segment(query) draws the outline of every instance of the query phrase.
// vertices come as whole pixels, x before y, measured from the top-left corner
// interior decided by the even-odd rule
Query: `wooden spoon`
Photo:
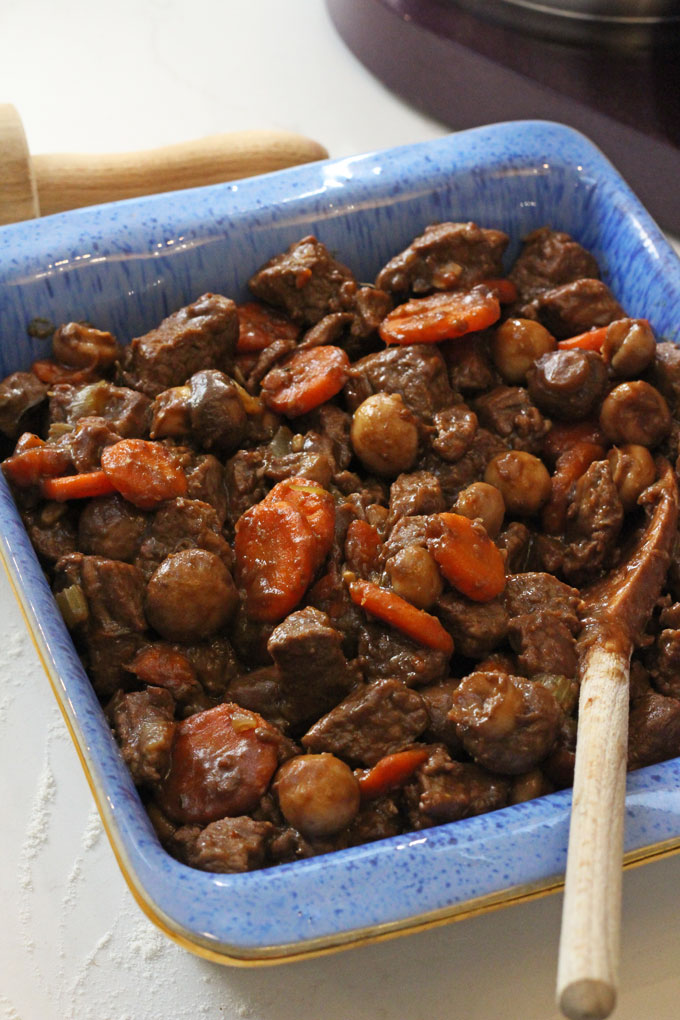
[[[0,225],[95,204],[237,179],[326,158],[328,154],[321,144],[291,132],[255,130],[213,135],[198,140],[139,152],[102,155],[63,154],[30,155],[21,121],[13,105],[0,105]]]
[[[632,552],[612,573],[583,593],[586,609],[580,649],[581,684],[575,769],[557,983],[557,1002],[563,1013],[572,1020],[601,1020],[609,1015],[615,1006],[618,974],[629,701],[629,670],[631,653],[646,624],[663,585],[677,532],[679,497],[674,473],[667,461],[660,461],[660,478],[646,493],[655,506],[645,531]]]

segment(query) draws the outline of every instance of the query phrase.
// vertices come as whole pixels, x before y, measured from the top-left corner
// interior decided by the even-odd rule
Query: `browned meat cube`
[[[247,816],[218,819],[201,830],[193,826],[184,826],[174,832],[173,845],[187,865],[202,870],[217,873],[239,873],[261,868],[265,863],[269,841],[275,832],[275,826],[269,821],[257,821]]]
[[[553,230],[548,227],[542,227],[533,231],[525,238],[522,250],[509,275],[517,287],[520,297],[520,304],[528,302],[543,291],[583,278],[599,279],[600,274],[598,265],[594,257],[569,235],[563,232]]]
[[[497,435],[513,449],[522,450],[535,454],[539,454],[549,425],[531,399],[525,388],[502,386],[497,387],[475,400],[473,405],[480,424]]]
[[[389,291],[422,294],[435,290],[448,290],[472,286],[476,283],[503,275],[502,257],[510,238],[500,230],[479,228],[474,222],[461,223],[448,222],[431,225],[402,252],[389,261],[376,277],[376,286]]]
[[[507,637],[509,617],[501,599],[497,599],[483,603],[473,601],[460,594],[448,590],[441,595],[435,606],[435,612],[452,636],[458,653],[476,659],[482,659],[495,650]]]
[[[344,389],[348,409],[353,412],[367,397],[379,392],[400,394],[406,405],[420,418],[428,420],[438,411],[442,410],[454,402],[454,396],[450,386],[445,362],[435,345],[416,345],[401,347],[392,347],[374,354],[370,354],[354,363],[350,370],[349,378]]]
[[[632,770],[657,763],[680,755],[680,701],[655,692],[650,692],[632,702],[629,721],[628,758],[628,768]]]
[[[365,676],[368,681],[394,677],[411,688],[437,682],[448,675],[450,654],[437,649],[433,649],[417,643],[395,630],[385,628],[376,623],[370,623],[360,629],[358,653],[362,662]]]
[[[174,699],[168,690],[152,686],[145,690],[126,693],[118,692],[107,710],[124,759],[137,785],[157,782],[167,773],[176,725],[174,721]]]
[[[503,807],[508,803],[511,785],[507,777],[494,775],[475,764],[453,760],[444,747],[435,745],[428,760],[418,768],[413,780],[403,788],[410,826],[417,830],[483,813]]]
[[[206,369],[230,370],[239,333],[239,322],[236,306],[230,298],[208,293],[163,320],[160,325],[143,336],[134,339],[124,350],[121,366],[122,377],[126,383],[150,397],[155,397],[164,390],[183,384],[196,372]]]
[[[48,386],[40,382],[32,372],[15,372],[5,378],[0,384],[0,432],[11,439],[16,439],[25,431],[31,431],[31,413],[40,407],[47,395]]]
[[[429,723],[428,711],[420,695],[395,678],[385,678],[357,689],[311,727],[301,740],[304,747],[313,752],[327,751],[356,764],[372,766],[383,756],[406,747],[420,736]]]

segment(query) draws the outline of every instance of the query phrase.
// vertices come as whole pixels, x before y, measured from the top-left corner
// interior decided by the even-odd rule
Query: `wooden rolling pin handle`
[[[30,156],[21,122],[12,106],[0,106],[0,181],[0,223],[8,223],[76,208],[144,195],[224,182],[326,158],[328,152],[315,141],[291,132],[256,130],[214,135],[197,140],[138,152],[101,155],[57,154]]]

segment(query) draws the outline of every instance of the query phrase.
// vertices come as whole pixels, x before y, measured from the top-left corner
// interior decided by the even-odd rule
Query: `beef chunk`
[[[208,707],[200,696],[203,692],[197,678],[196,673],[187,656],[177,649],[163,642],[149,642],[138,652],[127,666],[128,671],[134,675],[139,683],[151,687],[166,689],[172,696],[175,703],[184,706],[192,706],[195,711]]]
[[[474,333],[467,336],[464,343],[457,341],[445,342],[440,345],[447,367],[450,384],[455,393],[459,391],[466,396],[471,396],[501,383],[502,379],[496,370],[491,355],[489,342],[490,330],[478,334]]]
[[[85,636],[85,643],[88,674],[92,682],[94,690],[102,701],[108,699],[118,690],[128,690],[136,685],[135,677],[127,668],[140,650],[149,643],[145,634],[137,632],[133,633],[123,633],[116,636],[105,634],[100,631],[90,631]]]
[[[572,678],[577,675],[578,662],[575,639],[581,628],[579,616],[581,601],[578,591],[549,574],[537,571],[507,576],[505,589],[502,599],[510,617],[509,630],[510,644],[519,655],[518,664],[525,674],[530,677],[548,674]]]
[[[215,554],[231,569],[232,561],[231,547],[222,535],[218,515],[213,507],[199,500],[179,497],[165,503],[151,516],[135,562],[147,580],[167,556],[188,549],[203,549]]]
[[[435,345],[417,345],[396,346],[362,358],[351,367],[344,393],[349,411],[353,411],[368,397],[377,392],[397,393],[416,415],[425,420],[430,420],[435,413],[449,406],[455,400],[450,386],[445,362]]]
[[[410,687],[436,682],[447,675],[449,658],[447,653],[418,644],[396,630],[389,630],[371,622],[360,630],[358,645],[358,653],[363,665],[366,680],[374,680],[391,677],[396,678]]]
[[[599,268],[595,258],[568,234],[543,227],[535,230],[525,238],[522,250],[509,273],[510,279],[516,284],[520,297],[520,305],[528,302],[543,291],[583,278],[599,278]],[[522,309],[517,313],[522,315]]]
[[[350,847],[397,835],[402,831],[401,813],[394,795],[387,795],[362,803],[358,814],[350,825],[346,834],[347,843]]]
[[[307,236],[289,247],[287,251],[272,258],[249,280],[249,288],[257,298],[285,311],[294,322],[309,326],[318,322],[328,313],[347,310],[356,287],[353,273],[331,255],[325,245],[312,236]]]
[[[464,678],[453,693],[450,717],[456,725],[458,735],[466,751],[480,765],[494,772],[511,775],[518,775],[531,769],[547,756],[555,742],[562,713],[554,697],[546,687],[522,678],[506,674],[478,671]]]
[[[471,287],[478,282],[503,276],[502,257],[509,240],[507,235],[498,230],[480,228],[473,222],[462,223],[448,222],[428,226],[423,234],[413,240],[405,250],[389,261],[376,277],[376,285],[388,291],[424,294],[434,290],[448,290]]]
[[[10,439],[17,439],[23,431],[30,430],[32,414],[43,404],[49,387],[43,383],[31,372],[15,372],[6,377],[0,384],[0,432]]]
[[[235,303],[226,297],[207,293],[191,304],[181,309],[162,321],[160,325],[143,336],[136,338],[124,349],[121,365],[122,378],[126,383],[150,397],[154,397],[169,388],[183,384],[196,372],[207,369],[216,369],[227,372],[231,366],[239,332],[239,321]]]
[[[143,609],[144,579],[140,571],[131,564],[98,556],[86,556],[80,553],[75,553],[62,558],[58,563],[54,589],[58,591],[71,584],[80,584],[88,606],[88,628],[93,632],[112,637],[145,630],[147,625]]]
[[[602,281],[593,279],[580,279],[541,293],[534,301],[535,316],[558,340],[577,335],[594,327],[604,326],[625,317],[624,311],[607,286]]]
[[[512,448],[536,454],[540,452],[544,437],[549,427],[549,423],[545,421],[541,413],[531,400],[525,388],[502,386],[495,388],[477,399],[473,405],[481,425],[498,435]]]
[[[128,562],[134,561],[147,525],[148,514],[140,510],[117,493],[110,496],[100,497],[90,500],[81,512],[78,524],[78,544],[80,549],[87,554]]]
[[[331,626],[329,618],[318,609],[308,607],[292,613],[272,631],[267,648],[280,673],[283,714],[293,723],[308,721],[327,711],[346,695],[356,681],[356,674],[350,669],[342,649],[342,635]]]
[[[342,640],[342,648],[346,658],[352,658],[356,655],[360,629],[363,624],[363,612],[351,599],[347,586],[344,582],[336,566],[332,566],[329,572],[321,577],[308,592],[307,599],[309,604],[327,615],[333,628],[340,633]]]
[[[508,614],[501,599],[495,599],[485,603],[473,601],[460,594],[449,590],[443,593],[437,601],[434,610],[453,638],[457,653],[476,659],[481,659],[493,652],[506,638],[508,631]]]
[[[272,447],[265,448],[263,463],[264,476],[274,482],[293,477],[304,477],[317,482],[325,487],[329,485],[337,467],[333,452],[333,441],[328,437],[311,431],[303,435],[299,434],[294,437],[291,452],[279,455]]]
[[[225,485],[227,496],[227,523],[232,531],[241,514],[265,497],[267,489],[264,479],[264,454],[261,448],[253,450],[240,450],[227,462],[225,472]]]
[[[566,624],[573,634],[578,634],[580,629],[579,612],[581,608],[581,599],[578,591],[549,574],[540,572],[529,572],[507,577],[503,598],[507,610],[511,618],[548,609],[558,615]]]
[[[208,695],[214,698],[223,698],[233,678],[242,670],[231,644],[225,636],[218,635],[204,642],[175,646],[190,662],[202,687]]]
[[[25,510],[22,514],[22,519],[27,530],[32,544],[40,558],[49,563],[54,564],[65,555],[76,552],[78,545],[77,522],[73,510],[62,503],[47,503],[38,508]]]
[[[311,727],[301,740],[304,747],[311,752],[329,752],[356,764],[371,767],[383,756],[404,748],[416,740],[427,727],[429,719],[426,707],[420,695],[397,679],[386,678],[357,689]]]
[[[511,646],[518,654],[518,666],[529,677],[551,675],[572,678],[577,675],[578,662],[575,639],[580,631],[581,625],[578,614],[582,605],[578,592],[550,574],[538,572],[528,572],[509,576],[502,598],[510,617],[508,634]]]
[[[337,470],[344,470],[348,468],[353,456],[353,451],[350,440],[351,416],[339,407],[331,403],[325,403],[297,422],[305,431],[309,430],[330,441],[330,448]]]
[[[438,478],[432,473],[427,471],[418,471],[399,475],[390,488],[389,522],[394,522],[403,517],[425,516],[441,512],[447,508]]]
[[[173,846],[187,865],[204,871],[216,873],[242,873],[265,866],[269,841],[277,830],[271,822],[255,820],[248,816],[222,818],[210,823],[202,830],[194,826],[183,826],[174,833]]]
[[[281,674],[276,666],[266,666],[256,670],[236,676],[229,684],[228,691],[229,700],[261,715],[266,719],[276,725],[282,732],[286,731],[289,725],[288,720],[283,717],[281,710],[281,706],[283,698],[282,693]]]
[[[657,343],[655,358],[651,367],[649,381],[660,391],[667,401],[673,412],[677,413],[680,408],[680,349],[677,344],[667,341]]]
[[[436,433],[431,442],[433,451],[441,458],[450,463],[454,463],[462,458],[471,447],[477,431],[478,421],[476,414],[465,404],[457,404],[434,414],[433,423]]]
[[[503,807],[507,804],[511,787],[510,782],[506,777],[492,774],[478,765],[452,760],[445,748],[435,745],[428,760],[419,767],[413,780],[404,787],[404,795],[410,826],[417,830],[483,813]]]
[[[628,758],[628,768],[632,770],[656,763],[680,755],[680,701],[655,692],[650,692],[632,702],[629,721]]]
[[[104,379],[86,386],[78,387],[65,383],[55,384],[50,390],[49,414],[51,423],[63,423],[75,425],[86,415],[106,420],[112,429],[121,438],[143,438],[148,432],[148,417],[150,401],[144,394],[125,386],[116,386]]]
[[[172,744],[176,725],[174,721],[174,700],[168,690],[152,686],[143,691],[125,693],[118,692],[108,710],[116,737],[121,748],[121,753],[137,785],[158,782],[166,773],[169,768]]]
[[[539,540],[541,556],[545,556],[546,550],[557,549],[557,555],[555,559],[543,558],[548,569],[560,571],[568,582],[580,586],[595,579],[602,570],[609,567],[616,549],[624,517],[624,512],[608,461],[594,461],[576,483],[570,498],[567,513],[566,540],[562,547],[543,536]]]
[[[456,679],[449,679],[418,689],[427,707],[430,722],[423,736],[428,743],[439,743],[444,745],[452,757],[459,759],[466,756],[454,722],[449,718],[453,702],[453,695],[461,680]]]
[[[220,527],[224,524],[227,512],[227,498],[224,466],[213,454],[188,454],[181,457],[181,464],[187,480],[187,498],[209,504],[216,512]]]
[[[385,562],[403,549],[411,545],[420,545],[426,548],[427,542],[426,532],[427,526],[427,517],[423,515],[405,516],[399,518],[391,529],[382,549],[382,558]]]
[[[501,438],[488,430],[482,427],[478,428],[473,441],[467,453],[455,463],[448,463],[430,451],[422,460],[422,467],[436,476],[439,481],[447,505],[453,505],[460,491],[472,483],[483,479],[486,467],[495,456],[507,450],[507,445]]]
[[[77,472],[81,473],[95,470],[100,467],[101,453],[104,448],[119,441],[122,437],[111,427],[111,423],[102,417],[88,416],[80,420],[68,437],[68,443],[72,460]]]
[[[517,521],[511,521],[501,532],[495,540],[495,544],[505,555],[506,574],[520,573],[527,569],[532,551],[532,534],[530,530],[524,523]]]
[[[656,638],[654,644],[647,654],[645,661],[648,668],[651,681],[655,689],[663,695],[680,699],[680,629],[665,628]]]

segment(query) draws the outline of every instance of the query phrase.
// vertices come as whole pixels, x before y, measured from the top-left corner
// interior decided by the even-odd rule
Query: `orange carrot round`
[[[296,417],[306,413],[329,400],[341,390],[347,380],[350,364],[348,356],[342,348],[329,345],[295,351],[286,361],[270,370],[262,381],[262,398],[269,408],[288,417]]]
[[[60,476],[72,467],[70,453],[62,446],[55,446],[41,441],[39,445],[27,440],[22,436],[20,441],[24,440],[21,450],[3,461],[2,466],[3,471],[10,482],[19,487],[27,487],[41,483],[47,478]]]
[[[606,445],[605,437],[597,421],[590,420],[571,423],[555,423],[547,433],[543,442],[543,454],[549,461],[556,462],[559,457],[574,446],[582,442],[597,444],[602,446]]]
[[[333,542],[335,526],[335,503],[331,494],[318,483],[307,478],[298,476],[282,480],[276,484],[265,498],[269,502],[281,501],[289,504],[301,513],[309,525],[316,541],[317,549],[315,559],[317,567],[321,565],[330,551]]]
[[[57,501],[63,501],[80,498],[89,498],[107,495],[116,491],[113,484],[103,470],[94,471],[46,479],[42,484],[42,493],[45,498]]]
[[[420,298],[415,298],[397,307],[385,317],[379,328],[380,337],[388,344],[394,343],[401,344],[431,343],[460,337],[468,333],[488,328],[500,318],[499,298],[484,285],[478,285],[469,291],[439,292]]]
[[[492,600],[502,592],[505,586],[505,570],[503,557],[500,551],[489,537],[481,524],[461,515],[453,513],[440,513],[430,517],[426,528],[427,545],[439,566],[443,575],[455,588],[474,601],[484,602]]]
[[[362,799],[372,799],[385,794],[404,784],[421,764],[428,759],[429,753],[426,748],[414,748],[397,752],[384,756],[370,769],[358,775],[358,780]]]
[[[369,581],[354,578],[349,583],[350,596],[355,603],[374,616],[404,633],[419,644],[451,654],[454,646],[452,637],[436,617],[416,607],[396,594]]]
[[[518,296],[517,288],[513,281],[505,277],[503,278],[490,278],[483,281],[484,285],[490,290],[495,293],[498,299],[501,304],[512,304],[517,300]]]
[[[261,352],[277,339],[296,339],[299,333],[299,327],[288,318],[257,302],[253,301],[238,306],[237,310],[239,321],[239,336],[236,349],[238,353]]]
[[[608,327],[603,325],[603,327],[595,328],[588,331],[560,341],[558,341],[557,347],[564,350],[577,349],[596,351],[600,351],[606,336]]]
[[[278,622],[294,609],[306,591],[315,573],[317,557],[317,541],[305,516],[287,502],[266,500],[253,506],[240,517],[236,525],[234,547],[237,583],[244,593],[246,610],[253,619],[272,622]]]
[[[122,440],[103,449],[101,456],[101,466],[116,490],[126,499],[141,509],[152,509],[163,501],[185,495],[187,490],[186,477],[177,460],[167,448],[158,443],[140,439],[133,438]]]

